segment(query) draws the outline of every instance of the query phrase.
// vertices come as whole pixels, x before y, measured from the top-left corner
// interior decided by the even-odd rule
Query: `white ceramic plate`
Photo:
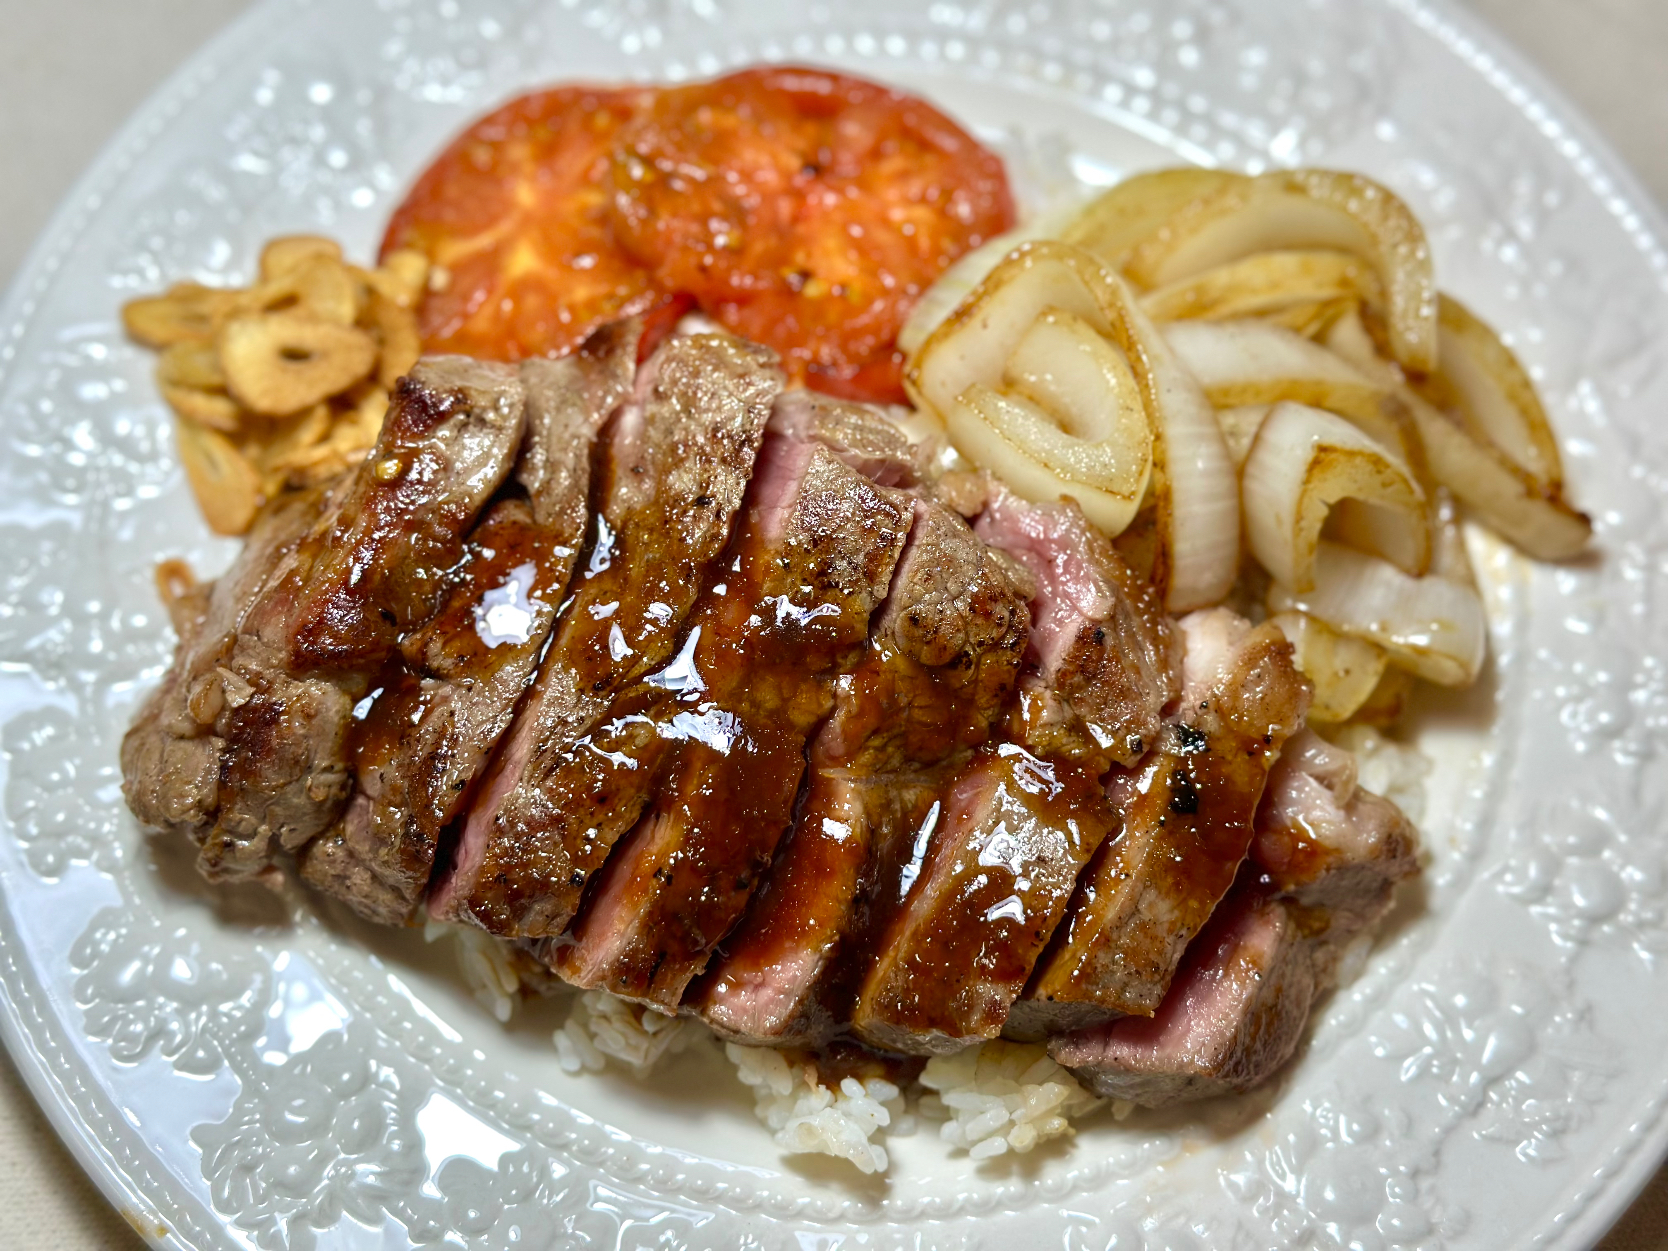
[[[268,0],[216,41],[141,111],[64,206],[0,313],[0,683],[6,836],[0,839],[0,990],[7,1041],[57,1125],[107,1192],[157,1243],[180,1247],[956,1247],[1583,1246],[1606,1226],[1662,1154],[1668,1097],[1664,823],[1668,648],[1659,599],[1667,572],[1668,234],[1629,179],[1535,77],[1459,14],[1424,0],[938,0],[527,0]],[[1598,518],[1601,555],[1572,569],[1537,568],[1485,546],[1496,626],[1492,678],[1467,699],[1430,702],[1422,742],[1443,761],[1431,787],[1428,875],[1359,978],[1324,1008],[1302,1060],[1279,1088],[1235,1107],[1087,1127],[1071,1148],[977,1168],[925,1135],[897,1142],[890,1182],[855,1182],[843,1165],[783,1164],[718,1059],[689,1059],[652,1082],[562,1076],[548,1044],[555,1008],[498,1026],[417,936],[377,932],[253,890],[213,892],[198,883],[181,848],[143,838],[119,798],[116,743],[171,647],[148,570],[165,553],[217,570],[233,549],[206,536],[185,490],[146,355],[120,336],[118,302],[183,276],[246,277],[263,238],[322,228],[367,256],[400,189],[464,121],[524,87],[569,77],[688,77],[780,57],[824,61],[924,91],[991,136],[1017,135],[1038,158],[1019,178],[1036,195],[1068,170],[1091,183],[1176,156],[1243,167],[1310,162],[1363,168],[1403,193],[1430,227],[1442,282],[1510,335],[1546,391],[1577,490]]]

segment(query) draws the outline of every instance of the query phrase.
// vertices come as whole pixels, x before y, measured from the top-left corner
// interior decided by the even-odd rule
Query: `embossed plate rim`
[[[168,122],[220,74],[222,65],[282,16],[284,0],[261,0],[211,36],[155,88],[106,142],[63,197],[0,297],[0,388],[5,384],[35,305],[90,215],[134,160],[139,158]],[[114,1208],[151,1246],[197,1251],[207,1244],[186,1241],[173,1222],[145,1224],[153,1199],[122,1169],[96,1134],[39,1047],[39,1036],[30,1029],[15,993],[12,970],[17,948],[14,917],[9,898],[0,919],[0,1038],[33,1097],[67,1149]],[[172,1204],[195,1223],[203,1216],[194,1198],[172,1195]],[[49,1036],[54,1023],[43,1021],[39,1028]]]
[[[286,11],[280,0],[270,0],[228,27],[169,80],[113,141],[78,184],[21,269],[14,286],[0,306],[7,341],[0,348],[0,376],[6,372],[33,299],[48,288],[59,263],[108,185],[122,174],[158,132],[216,76],[227,61]],[[1490,83],[1497,92],[1514,83],[1575,141],[1587,164],[1581,175],[1597,193],[1594,174],[1603,178],[1642,224],[1634,233],[1655,243],[1654,258],[1660,270],[1664,222],[1634,181],[1574,111],[1479,22],[1442,1],[1388,0],[1385,7],[1418,24],[1437,23],[1426,30],[1480,74],[1488,58],[1503,69],[1501,79]],[[37,1044],[51,1039],[33,1033],[14,994],[11,968],[0,981],[5,1007],[0,1023],[31,1084],[64,1136],[119,1205],[145,1198],[97,1138]],[[1654,1102],[1654,1117],[1636,1121],[1613,1169],[1607,1163],[1608,1176],[1574,1196],[1575,1220],[1550,1233],[1556,1246],[1594,1234],[1625,1201],[1630,1184],[1642,1184],[1668,1137],[1661,1094]],[[14,935],[0,930],[9,964],[17,948]],[[1457,31],[1474,46],[1467,53],[1454,38]],[[194,1245],[170,1233],[170,1245]],[[50,1035],[54,1023],[43,1021],[39,1027]],[[8,908],[6,931],[14,921]]]

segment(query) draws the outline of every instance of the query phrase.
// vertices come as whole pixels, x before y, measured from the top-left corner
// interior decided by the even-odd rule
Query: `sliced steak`
[[[777,401],[771,420],[771,429],[795,440],[820,442],[834,452],[843,463],[880,485],[907,488],[919,485],[929,476],[918,449],[912,445],[898,424],[870,406],[798,388],[784,391]]]
[[[639,828],[615,850],[569,937],[553,953],[554,968],[569,982],[672,1008],[739,917],[789,824],[805,763],[805,742],[833,709],[836,676],[850,672],[863,653],[871,617],[886,594],[913,515],[909,497],[876,485],[839,461],[824,445],[771,434],[767,439],[741,528],[724,561],[722,580],[692,619],[689,639],[675,667],[647,680],[662,704],[646,714],[663,740],[674,742],[661,790]],[[680,722],[721,722],[722,732],[685,733]]]
[[[937,504],[917,499],[909,538],[885,603],[873,625],[866,654],[854,673],[839,684],[835,711],[812,743],[810,777],[793,827],[759,892],[707,976],[691,990],[685,1004],[726,1037],[757,1043],[821,1045],[840,1027],[851,988],[837,987],[840,957],[855,961],[852,940],[884,924],[917,832],[938,804],[939,790],[1004,715],[1024,645],[1028,617],[1024,602],[1002,569],[959,517]]]
[[[1255,891],[1234,892],[1198,936],[1157,1013],[1150,1017],[1129,1017],[1053,1040],[1050,1054],[1097,1094],[1152,1107],[1249,1089],[1288,1061],[1302,1036],[1317,987],[1311,952],[1289,905]]]
[[[614,841],[633,825],[647,800],[650,771],[629,752],[599,747],[592,739],[618,694],[671,659],[686,618],[729,535],[782,376],[769,353],[727,335],[673,337],[640,369],[634,393],[606,433],[596,487],[595,533],[583,571],[575,580],[536,683],[470,807],[453,861],[431,899],[431,913],[442,919],[466,919],[498,934],[531,937],[562,932],[578,906],[587,877],[606,857]],[[652,748],[658,737],[639,726],[638,745]]]
[[[1110,789],[1123,824],[1117,837],[1106,843],[1086,872],[1066,918],[1009,1021],[1008,1035],[1029,1040],[1124,1014],[1151,1016],[1158,1009],[1185,949],[1229,888],[1251,842],[1252,823],[1269,771],[1287,738],[1303,726],[1310,690],[1291,662],[1291,649],[1273,625],[1254,628],[1224,608],[1194,613],[1181,622],[1186,639],[1182,720],[1166,727],[1153,753],[1132,772],[1117,777]]]
[[[536,358],[520,363],[520,376],[527,393],[527,429],[513,473],[527,496],[536,525],[550,527],[556,547],[580,548],[589,517],[592,446],[604,422],[630,397],[643,330],[638,318],[607,324],[591,334],[571,355],[556,359]]]
[[[1080,870],[1111,830],[1110,814],[1096,773],[1072,761],[1039,759],[1013,743],[982,752],[944,793],[941,828],[931,834],[903,871],[908,896],[876,945],[877,956],[862,984],[851,1019],[855,1035],[870,1045],[912,1054],[946,1053],[997,1036],[1066,907]]]
[[[1023,565],[1034,583],[1033,626],[1009,736],[1040,754],[1073,758],[1104,773],[1112,764],[1133,765],[1156,742],[1164,710],[1180,693],[1180,647],[1153,589],[1133,575],[1105,536],[1087,520],[1075,503],[1030,504],[1001,489],[991,498],[975,527],[978,536]]]
[[[853,779],[837,768],[820,767],[815,746],[812,765],[793,826],[748,910],[702,979],[689,989],[683,1005],[726,1039],[760,1045],[818,1046],[833,1038],[844,1023],[827,993],[830,975],[880,841],[885,842],[887,829],[912,829],[937,802],[937,786],[877,785],[870,779]],[[876,809],[889,799],[895,811],[883,814]]]
[[[284,625],[291,672],[374,670],[396,649],[403,634],[425,623],[438,609],[448,587],[442,575],[460,560],[466,535],[515,462],[525,429],[525,394],[514,368],[456,357],[431,357],[420,361],[396,387],[376,448],[355,476],[293,602],[270,605]]]
[[[348,731],[352,712],[407,630],[422,625],[437,609],[475,518],[511,469],[524,427],[524,396],[514,369],[453,357],[423,359],[398,385],[376,447],[359,469],[333,488],[306,534],[293,534],[290,506],[249,544],[223,595],[212,593],[209,615],[176,656],[177,679],[166,682],[130,734],[217,740],[217,746],[183,749],[190,765],[169,767],[169,776],[190,780],[190,797],[170,795],[139,781],[129,789],[137,816],[182,828],[200,843],[199,868],[211,879],[247,877],[267,872],[277,849],[293,850],[337,820],[349,793]],[[136,744],[129,756],[138,771],[182,753],[170,744]],[[216,777],[211,807],[203,781],[212,769]]]
[[[1394,804],[1356,786],[1354,757],[1305,730],[1293,736],[1272,772],[1257,818],[1250,859],[1231,893],[1191,948],[1158,1013],[1152,1018],[1128,1017],[1055,1040],[1050,1052],[1099,1093],[1151,1106],[1244,1090],[1271,1076],[1290,1059],[1300,1041],[1312,1004],[1332,983],[1343,947],[1379,921],[1392,903],[1395,885],[1417,872],[1417,835]]]
[[[235,650],[241,623],[250,603],[291,571],[299,548],[331,506],[331,491],[321,488],[285,497],[258,518],[235,562],[220,579],[198,585],[174,621],[179,635],[173,663],[124,736],[121,751],[124,795],[135,816],[147,826],[188,836],[200,844],[213,827],[220,808],[221,767],[228,745],[215,729],[225,710],[228,682],[233,700],[244,696],[243,682],[225,665]]]
[[[377,922],[408,924],[429,882],[441,834],[460,810],[480,769],[507,726],[544,647],[586,531],[591,445],[606,418],[629,394],[637,349],[636,323],[605,326],[567,358],[524,362],[519,371],[527,393],[527,430],[514,475],[525,497],[499,500],[472,532],[463,559],[451,573],[447,600],[433,619],[403,640],[402,654],[358,709],[350,748],[358,788],[338,826],[308,844],[297,857],[304,878]]]
[[[1257,816],[1250,856],[1260,886],[1304,909],[1310,934],[1323,932],[1335,940],[1348,937],[1375,925],[1390,907],[1396,884],[1419,873],[1417,831],[1394,803],[1357,785],[1355,758],[1306,729],[1290,740],[1272,772]]]

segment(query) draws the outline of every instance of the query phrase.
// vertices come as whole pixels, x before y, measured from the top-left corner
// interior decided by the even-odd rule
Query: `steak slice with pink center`
[[[1357,786],[1352,754],[1304,730],[1290,739],[1269,780],[1257,817],[1250,857],[1228,897],[1191,947],[1158,1012],[1152,1018],[1128,1017],[1054,1040],[1050,1052],[1096,1092],[1150,1106],[1243,1091],[1270,1077],[1291,1058],[1301,1039],[1313,1002],[1331,986],[1345,948],[1364,936],[1390,909],[1398,883],[1418,873],[1416,834],[1396,805]]]
[[[1292,737],[1270,777],[1256,820],[1250,855],[1260,885],[1319,917],[1324,913],[1328,933],[1358,932],[1376,924],[1390,906],[1396,884],[1419,873],[1417,832],[1396,804],[1357,785],[1354,755],[1306,730]]]
[[[814,1045],[827,1041],[843,1022],[836,967],[850,943],[881,924],[918,830],[938,801],[940,788],[1004,714],[1024,645],[1027,617],[1023,601],[1005,573],[959,517],[935,503],[916,499],[911,533],[886,600],[871,629],[867,652],[854,673],[839,685],[835,712],[812,743],[810,777],[794,826],[742,922],[684,1004],[728,1037],[759,1043]]]
[[[768,439],[741,527],[721,566],[722,581],[700,606],[676,665],[645,682],[662,701],[641,711],[663,741],[672,742],[659,794],[638,829],[613,852],[570,935],[546,948],[556,971],[571,982],[671,1009],[739,918],[790,822],[805,763],[805,741],[833,710],[836,678],[851,671],[863,654],[871,618],[886,593],[913,514],[909,496],[876,485],[842,463],[827,447],[773,434]],[[679,723],[721,723],[718,732],[684,733]]]
[[[526,393],[527,428],[508,497],[497,500],[469,537],[463,560],[449,573],[446,603],[428,623],[401,640],[401,659],[387,666],[372,693],[356,710],[350,748],[357,788],[342,822],[308,844],[297,857],[304,878],[372,920],[399,925],[412,920],[430,880],[442,834],[465,804],[470,788],[512,716],[538,662],[571,576],[587,524],[592,444],[605,421],[630,393],[640,327],[628,321],[601,328],[567,358],[526,361],[518,371]]]
[[[817,441],[830,449],[842,462],[879,485],[906,488],[918,486],[928,474],[919,449],[911,443],[897,423],[868,405],[839,399],[808,390],[795,388],[783,392],[777,401],[769,426],[773,431],[799,441]]]
[[[1074,761],[1039,759],[1015,744],[1003,744],[983,750],[944,792],[941,821],[903,871],[906,900],[878,940],[851,1017],[853,1032],[870,1045],[915,1054],[945,1053],[996,1037],[1069,902],[1079,872],[1112,826],[1097,775]]]
[[[594,538],[566,602],[535,684],[473,799],[449,870],[436,885],[429,909],[437,918],[467,920],[499,935],[531,937],[562,932],[577,909],[587,878],[646,805],[654,762],[634,753],[658,751],[657,736],[604,724],[617,695],[673,658],[685,621],[729,535],[782,377],[769,353],[724,334],[670,338],[639,372],[634,393],[604,434],[597,478]]]
[[[1182,622],[1186,643],[1181,721],[1167,726],[1155,749],[1136,769],[1115,779],[1110,789],[1123,826],[1089,865],[1066,917],[1009,1020],[1008,1036],[1029,1039],[1126,1014],[1149,1016],[1157,1011],[1185,950],[1230,886],[1251,842],[1253,819],[1272,765],[1287,738],[1303,726],[1309,700],[1309,686],[1291,664],[1291,648],[1273,625],[1254,628],[1224,608],[1193,613]]]
[[[1078,759],[1103,774],[1112,764],[1134,765],[1156,741],[1166,707],[1179,696],[1180,643],[1153,589],[1131,572],[1102,533],[1089,523],[1075,503],[1033,504],[998,489],[975,525],[976,534],[1020,563],[1036,582],[1030,642],[1009,735],[1039,754]]]
[[[1231,896],[1195,941],[1162,1004],[1152,1017],[1129,1017],[1053,1040],[1049,1053],[1095,1093],[1151,1107],[1243,1091],[1268,1077],[1290,1058],[1302,1036],[1317,988],[1310,950],[1288,905],[1251,890]]]

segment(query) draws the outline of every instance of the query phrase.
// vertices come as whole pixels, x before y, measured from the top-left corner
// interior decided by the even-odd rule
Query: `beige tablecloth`
[[[4,288],[58,200],[113,130],[180,61],[245,6],[236,0],[0,0],[0,288]],[[1668,204],[1668,0],[1471,0],[1471,4],[1544,69],[1547,75],[1582,107],[1639,174],[1660,203]],[[10,1251],[66,1251],[98,1247],[136,1251],[143,1244],[91,1186],[56,1138],[9,1064],[0,1059],[0,1247]],[[1602,1245],[1605,1251],[1668,1251],[1668,1175],[1665,1169]]]

